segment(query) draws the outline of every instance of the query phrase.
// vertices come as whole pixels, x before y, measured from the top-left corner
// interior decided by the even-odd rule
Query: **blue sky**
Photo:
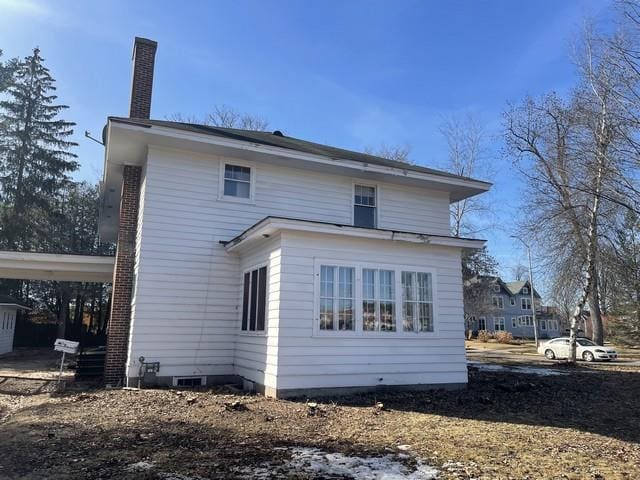
[[[514,220],[526,212],[519,198],[524,185],[501,148],[501,116],[508,102],[518,102],[527,94],[535,95],[550,91],[567,92],[576,78],[569,56],[571,41],[586,17],[606,17],[612,7],[607,0],[465,1],[223,1],[178,2],[160,1],[78,1],[0,0],[0,46],[6,57],[27,55],[32,47],[39,46],[58,84],[60,100],[71,106],[65,117],[77,123],[78,152],[82,166],[76,177],[97,182],[102,168],[102,147],[81,136],[86,129],[98,137],[107,115],[127,115],[132,41],[136,34],[159,41],[152,113],[158,119],[177,112],[199,116],[218,103],[268,118],[271,127],[293,136],[358,150],[366,146],[410,144],[412,161],[429,166],[443,166],[448,152],[439,130],[445,116],[471,113],[481,120],[491,139],[487,148],[496,172],[491,202],[495,209],[499,225],[484,235],[507,277],[511,266],[525,259],[522,249],[509,237]]]

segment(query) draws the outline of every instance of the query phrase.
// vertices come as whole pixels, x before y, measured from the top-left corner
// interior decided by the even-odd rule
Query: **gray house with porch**
[[[534,338],[533,307],[531,300],[531,286],[529,281],[519,281],[505,282],[498,277],[492,277],[489,287],[491,290],[486,299],[490,304],[489,308],[484,308],[482,314],[475,312],[465,312],[469,320],[470,327],[473,332],[484,331],[492,332],[507,331],[517,338]],[[533,295],[538,323],[538,338],[552,338],[560,335],[560,327],[558,319],[546,313],[547,309],[541,306],[541,297],[534,288]]]

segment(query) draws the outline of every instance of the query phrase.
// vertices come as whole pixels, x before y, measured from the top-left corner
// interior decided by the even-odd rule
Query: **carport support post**
[[[128,344],[131,315],[131,306],[134,284],[134,270],[136,237],[140,196],[141,167],[125,165],[123,171],[123,176],[116,255],[112,290],[111,313],[108,326],[106,359],[105,359],[104,382],[109,385],[122,385],[125,375],[125,368],[128,351]]]

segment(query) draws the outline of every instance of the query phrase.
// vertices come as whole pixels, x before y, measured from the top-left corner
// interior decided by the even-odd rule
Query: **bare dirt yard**
[[[221,389],[180,391],[155,389],[141,390],[68,389],[63,393],[50,392],[53,384],[34,380],[0,379],[0,479],[158,479],[173,480],[257,478],[314,479],[381,478],[440,479],[640,479],[640,370],[636,367],[601,368],[582,365],[578,367],[538,366],[550,375],[472,368],[467,390],[367,395],[310,401],[283,401],[235,393]]]

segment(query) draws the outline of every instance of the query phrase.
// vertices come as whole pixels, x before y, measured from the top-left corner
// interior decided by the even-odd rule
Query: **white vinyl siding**
[[[279,335],[278,340],[278,388],[282,389],[411,384],[424,383],[466,383],[460,252],[447,248],[371,240],[351,239],[338,236],[282,232],[282,262]],[[402,271],[411,272],[429,271],[433,276],[434,319],[436,319],[434,332],[379,332],[363,331],[361,315],[356,315],[356,330],[349,332],[326,332],[318,330],[319,318],[316,299],[320,297],[320,269],[322,265],[347,266],[356,268],[356,279],[366,269],[392,270],[396,272],[396,297],[400,296],[400,276]],[[357,305],[362,303],[362,288],[355,288]]]
[[[128,376],[138,376],[138,357],[160,362],[162,376],[200,376],[237,374],[273,387],[280,367],[285,388],[327,384],[326,374],[341,370],[334,383],[348,384],[393,383],[430,383],[465,382],[460,254],[456,249],[423,245],[406,245],[393,242],[338,239],[330,249],[326,239],[311,235],[300,244],[281,246],[279,238],[266,239],[247,256],[230,255],[220,242],[229,240],[268,215],[344,224],[352,224],[354,178],[256,162],[250,168],[256,185],[252,203],[221,200],[221,177],[224,163],[241,165],[236,160],[150,146],[143,172],[135,267],[136,282],[128,360]],[[403,265],[432,268],[437,273],[438,285],[434,286],[436,330],[430,334],[385,338],[390,332],[372,332],[366,338],[319,338],[313,335],[314,309],[314,257],[342,260],[341,265],[353,259],[379,267]],[[378,228],[442,235],[450,234],[447,193],[378,182],[377,215]],[[268,262],[268,294],[265,332],[241,332],[243,271]],[[356,287],[354,303],[361,306],[361,293]],[[362,318],[355,317],[357,331]],[[375,350],[373,364],[369,356]]]

